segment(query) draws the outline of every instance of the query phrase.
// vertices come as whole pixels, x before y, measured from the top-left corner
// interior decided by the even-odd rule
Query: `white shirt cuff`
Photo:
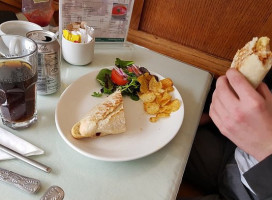
[[[242,183],[252,192],[255,194],[255,193],[248,184],[246,180],[243,175],[246,172],[251,168],[257,164],[259,163],[255,158],[248,154],[244,152],[244,151],[237,147],[235,151],[235,159],[236,161],[240,172],[241,178]]]

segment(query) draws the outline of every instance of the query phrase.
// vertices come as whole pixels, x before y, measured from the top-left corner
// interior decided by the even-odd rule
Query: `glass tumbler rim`
[[[25,54],[19,55],[14,55],[6,57],[4,56],[0,56],[0,60],[5,60],[18,59],[34,55],[38,50],[38,47],[35,41],[29,38],[28,38],[25,36],[10,34],[6,34],[4,35],[0,35],[0,43],[2,42],[3,38],[8,37],[12,37],[21,38],[25,40],[26,41],[28,41],[33,44],[34,48],[34,49],[29,50],[29,52]]]

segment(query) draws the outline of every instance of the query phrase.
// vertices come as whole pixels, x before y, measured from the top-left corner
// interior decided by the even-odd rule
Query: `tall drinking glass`
[[[22,36],[12,35],[2,35],[0,38],[0,103],[1,117],[3,124],[9,127],[14,129],[21,128],[25,128],[36,122],[37,118],[36,101],[36,93],[37,71],[37,47],[36,43],[32,40]]]
[[[52,0],[22,0],[22,11],[28,20],[29,21],[37,24],[41,26],[41,27],[45,27],[48,26],[51,20],[55,10],[54,9],[52,2]]]

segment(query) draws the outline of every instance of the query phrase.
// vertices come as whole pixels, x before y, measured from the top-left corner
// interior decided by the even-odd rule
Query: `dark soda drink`
[[[32,118],[35,112],[36,108],[36,101],[35,103],[36,91],[35,84],[37,80],[37,74],[35,70],[34,73],[30,64],[24,61],[12,60],[8,60],[0,63],[0,99],[1,113],[3,117],[7,120],[11,122],[20,122],[25,121]]]

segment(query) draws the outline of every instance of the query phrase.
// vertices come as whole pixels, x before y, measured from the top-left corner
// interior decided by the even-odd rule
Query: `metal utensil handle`
[[[5,153],[9,154],[14,157],[23,161],[39,169],[48,173],[52,172],[51,171],[51,168],[43,164],[29,158],[9,148],[4,146],[5,145],[0,144],[0,150],[4,151]]]
[[[51,186],[45,193],[40,200],[63,200],[64,196],[64,192],[63,189],[58,186]]]
[[[27,192],[34,193],[39,190],[40,186],[40,181],[36,179],[31,178],[20,175],[11,171],[10,171],[3,169],[0,168],[0,180],[7,183],[11,184],[22,190],[26,191]]]

